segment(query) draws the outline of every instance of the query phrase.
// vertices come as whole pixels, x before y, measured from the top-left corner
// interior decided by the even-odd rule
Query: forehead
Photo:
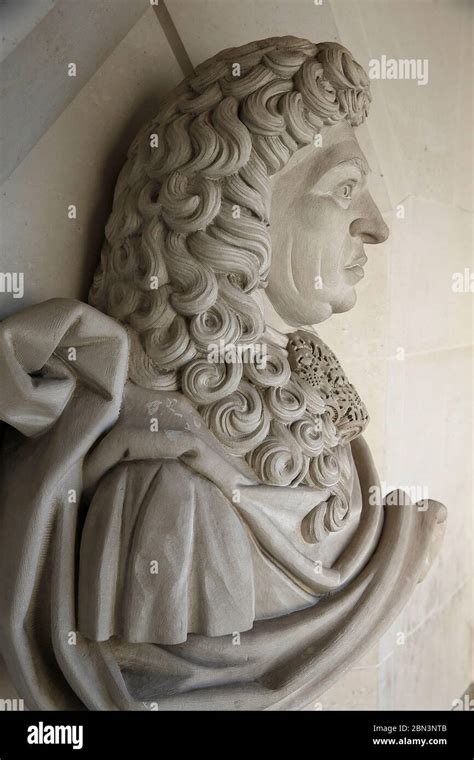
[[[322,143],[319,147],[311,144],[302,148],[296,152],[285,167],[272,178],[276,184],[282,179],[286,185],[286,178],[293,180],[300,180],[307,179],[312,182],[332,168],[342,163],[351,161],[355,159],[361,162],[367,173],[369,169],[367,161],[355,135],[355,130],[345,121],[330,127],[324,127],[321,133]]]

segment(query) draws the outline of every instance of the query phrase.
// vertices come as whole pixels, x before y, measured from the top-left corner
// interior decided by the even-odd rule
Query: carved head
[[[130,376],[138,382],[166,390],[179,389],[197,406],[218,438],[237,454],[249,454],[268,435],[274,408],[269,411],[265,393],[282,387],[281,404],[296,392],[287,358],[269,345],[266,369],[251,361],[211,361],[210,350],[218,344],[246,346],[263,340],[265,324],[258,291],[265,287],[277,311],[291,325],[311,324],[352,306],[355,301],[354,285],[361,276],[364,260],[363,243],[383,240],[388,232],[365,186],[367,166],[352,129],[366,118],[370,100],[368,77],[346,49],[335,43],[316,44],[295,37],[270,38],[224,51],[204,63],[169,95],[155,119],[140,132],[129,150],[128,158],[118,180],[100,263],[90,294],[90,303],[132,327],[135,336]],[[232,406],[245,422],[241,430],[223,432],[222,415]]]
[[[267,293],[274,307],[287,324],[297,326],[322,322],[333,313],[346,311],[354,306],[356,299],[355,285],[362,279],[367,258],[363,244],[380,243],[388,237],[388,229],[367,188],[369,167],[355,136],[355,132],[346,119],[333,126],[323,126],[317,139],[317,147],[311,145],[301,149],[290,160],[283,170],[272,177],[271,224],[272,257]]]

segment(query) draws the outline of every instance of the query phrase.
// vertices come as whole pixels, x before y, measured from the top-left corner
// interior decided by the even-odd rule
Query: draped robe
[[[307,542],[301,531],[302,520],[329,493],[308,486],[284,487],[263,485],[244,461],[229,455],[182,394],[147,390],[127,381],[129,344],[126,329],[85,303],[55,298],[12,315],[0,327],[0,417],[4,422],[0,489],[0,648],[15,686],[31,709],[238,709],[300,709],[320,695],[375,642],[394,619],[429,566],[442,534],[446,509],[437,502],[385,506],[373,497],[379,480],[363,436],[349,444],[351,513],[342,530],[317,543]]]

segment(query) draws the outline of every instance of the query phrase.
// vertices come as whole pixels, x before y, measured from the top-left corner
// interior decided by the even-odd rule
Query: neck
[[[265,333],[269,341],[284,348],[286,347],[288,340],[288,336],[299,329],[305,329],[314,332],[313,326],[302,326],[302,328],[298,328],[288,325],[278,313],[272,304],[269,298],[263,289],[258,292],[258,296],[260,303],[260,307],[263,312],[266,328]]]
[[[264,290],[259,290],[258,295],[260,302],[260,308],[262,309],[266,327],[276,331],[285,335],[294,331],[295,327],[290,327],[280,316],[267,295]]]

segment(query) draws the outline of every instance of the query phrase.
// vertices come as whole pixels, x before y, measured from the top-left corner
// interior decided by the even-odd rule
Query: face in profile
[[[367,188],[369,167],[355,136],[353,128],[344,121],[322,130],[322,146],[309,145],[298,151],[283,170],[272,178],[271,227],[272,257],[267,293],[275,309],[287,324],[294,326],[311,325],[325,320],[333,313],[348,311],[356,302],[355,287],[364,275],[364,266],[367,260],[364,245],[384,242],[388,236],[388,229]]]

